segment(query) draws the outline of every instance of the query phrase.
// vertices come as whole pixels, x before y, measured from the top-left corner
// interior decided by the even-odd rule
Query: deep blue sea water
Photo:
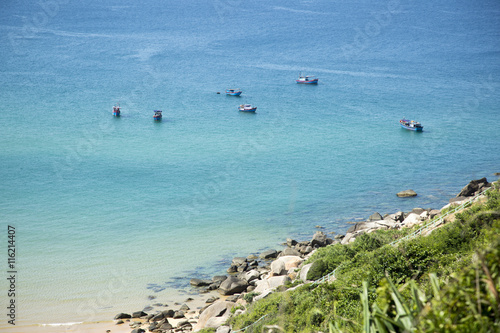
[[[399,0],[381,1],[197,1],[126,1],[16,0],[0,4],[0,214],[5,244],[8,224],[16,227],[18,325],[107,320],[116,312],[137,310],[148,304],[148,294],[166,300],[192,276],[221,274],[232,256],[242,256],[271,247],[279,248],[286,237],[309,239],[319,224],[328,232],[343,233],[349,226],[346,222],[365,218],[374,212],[388,213],[420,207],[440,208],[470,180],[485,176],[494,181],[493,172],[500,172],[500,4],[497,0],[420,2]],[[423,123],[424,133],[404,131],[397,122],[404,116]],[[319,77],[318,86],[295,85],[299,72]],[[236,107],[244,102],[257,105],[257,114],[240,114]],[[394,193],[410,188],[420,195],[411,199],[398,199]],[[223,95],[226,88],[242,88],[243,94],[238,98]],[[163,109],[163,122],[153,123],[153,109]],[[123,117],[114,118],[110,110],[119,101]],[[0,328],[12,329],[2,320]]]

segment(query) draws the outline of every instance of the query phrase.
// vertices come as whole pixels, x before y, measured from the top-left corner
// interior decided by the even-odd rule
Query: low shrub
[[[373,251],[381,247],[385,243],[380,236],[376,233],[365,233],[360,236],[356,238],[354,242],[351,246],[351,249],[356,252],[368,252]]]
[[[326,264],[324,259],[316,259],[318,260],[314,261],[307,274],[307,280],[315,280],[320,278],[328,273],[328,265]]]

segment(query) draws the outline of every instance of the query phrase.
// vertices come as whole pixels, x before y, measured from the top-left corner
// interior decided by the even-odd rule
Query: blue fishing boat
[[[408,130],[417,131],[423,131],[423,127],[420,123],[413,120],[409,120],[404,118],[400,120],[400,125],[404,128]]]
[[[120,107],[117,103],[114,107],[113,105],[113,114],[115,117],[119,117],[121,113]]]
[[[250,104],[244,104],[240,105],[239,108],[238,108],[240,112],[255,112],[257,108],[258,107],[253,106]]]
[[[162,118],[162,111],[160,110],[154,110],[154,115],[153,117],[155,121],[160,121]]]
[[[240,96],[242,92],[242,91],[238,89],[229,89],[225,90],[225,92],[227,95],[236,96]]]
[[[313,76],[299,76],[299,77],[296,81],[296,83],[301,84],[318,84],[318,78],[316,78]]]

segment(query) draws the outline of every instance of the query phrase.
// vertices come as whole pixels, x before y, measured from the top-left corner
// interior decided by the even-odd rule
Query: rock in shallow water
[[[234,257],[232,261],[232,265],[239,266],[243,265],[245,262],[246,264],[247,258],[243,257]]]
[[[200,287],[203,286],[207,286],[211,284],[212,282],[211,280],[207,280],[203,279],[194,278],[190,280],[190,284],[194,286]]]
[[[124,313],[121,313],[117,314],[114,318],[115,320],[122,319],[128,319],[133,317],[129,314]]]
[[[398,197],[412,197],[417,196],[417,193],[414,191],[410,189],[408,190],[402,191],[398,193],[397,194]]]
[[[266,260],[270,259],[275,258],[278,256],[278,252],[276,250],[272,249],[265,251],[261,253],[259,257],[262,259]]]
[[[458,197],[464,197],[473,196],[480,193],[482,191],[488,187],[491,187],[491,185],[484,176],[483,178],[477,180],[473,180],[463,188],[457,196]]]

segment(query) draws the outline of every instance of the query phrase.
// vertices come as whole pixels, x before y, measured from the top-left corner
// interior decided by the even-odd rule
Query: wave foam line
[[[50,327],[67,326],[71,326],[81,324],[84,322],[69,322],[67,323],[58,323],[40,324],[37,325],[44,327],[48,326]]]

